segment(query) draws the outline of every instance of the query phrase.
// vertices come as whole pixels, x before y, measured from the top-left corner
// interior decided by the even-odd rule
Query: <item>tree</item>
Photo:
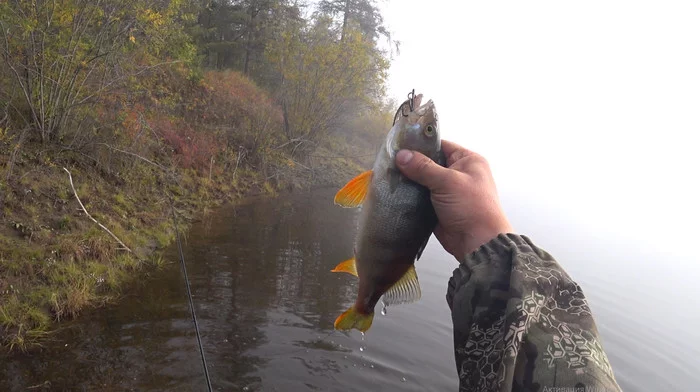
[[[245,75],[251,75],[256,60],[264,60],[264,49],[266,44],[270,39],[270,32],[275,24],[280,22],[279,17],[284,16],[281,10],[297,7],[288,5],[286,0],[220,0],[209,2],[200,9],[197,26],[191,31],[196,41],[203,51],[205,67],[221,69],[228,68],[240,69]]]
[[[320,12],[333,16],[342,15],[341,40],[345,38],[347,31],[351,25],[355,25],[363,34],[367,38],[375,41],[382,35],[390,39],[389,31],[383,26],[383,19],[376,5],[376,0],[320,0],[318,7]]]
[[[158,65],[153,59],[190,59],[194,53],[186,35],[181,32],[180,24],[188,17],[181,12],[188,5],[184,0],[156,1],[146,4],[137,0],[16,0],[0,2],[0,57],[10,75],[11,89],[8,99],[17,114],[24,118],[26,124],[38,133],[42,142],[54,141],[72,120],[78,129],[83,122],[73,116],[77,109],[91,103],[102,94],[127,82],[130,78]]]
[[[360,31],[348,27],[343,40],[337,40],[331,19],[326,16],[320,16],[315,19],[310,27],[290,25],[277,42],[271,43],[268,49],[268,57],[272,63],[276,65],[282,79],[279,95],[283,111],[285,136],[297,151],[310,151],[319,140],[330,133],[349,118],[358,114],[363,107],[373,107],[377,104],[367,90],[367,86],[384,86],[388,62],[376,51],[373,43],[365,39]]]

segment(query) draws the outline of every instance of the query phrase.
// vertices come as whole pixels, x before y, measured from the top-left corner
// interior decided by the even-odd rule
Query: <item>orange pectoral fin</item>
[[[330,271],[335,272],[344,272],[349,273],[357,277],[358,275],[355,262],[355,258],[354,257],[352,258],[347,260],[340,263],[332,270]]]
[[[351,180],[341,189],[335,194],[334,203],[343,207],[352,208],[360,206],[363,202],[368,191],[372,176],[372,171],[370,170],[362,173]]]

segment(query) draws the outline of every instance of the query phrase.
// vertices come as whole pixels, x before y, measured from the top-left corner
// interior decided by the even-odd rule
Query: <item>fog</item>
[[[472,2],[395,0],[384,3],[385,20],[401,46],[390,71],[390,96],[401,101],[412,88],[436,102],[442,136],[486,156],[492,167],[504,205],[516,231],[531,237],[534,242],[552,253],[587,293],[620,385],[627,390],[686,389],[700,381],[689,366],[700,353],[700,335],[693,326],[699,322],[697,283],[700,279],[700,257],[696,250],[700,195],[697,133],[700,128],[700,28],[700,4],[696,2],[602,1]]]
[[[384,3],[384,15],[394,37],[402,42],[390,72],[390,96],[400,101],[413,88],[436,101],[443,138],[457,142],[488,157],[502,195],[513,211],[522,203],[543,206],[551,219],[568,219],[572,230],[600,233],[663,251],[684,241],[695,243],[696,221],[700,217],[698,175],[697,133],[700,128],[700,26],[697,22],[700,6],[695,2],[617,2],[604,1],[572,2],[471,2],[395,0]]]

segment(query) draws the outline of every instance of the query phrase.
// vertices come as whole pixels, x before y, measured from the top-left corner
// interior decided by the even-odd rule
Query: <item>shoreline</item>
[[[345,160],[334,160],[322,165],[322,176],[299,170],[291,172],[289,177],[273,182],[264,179],[262,171],[246,166],[232,179],[222,175],[211,178],[188,170],[179,170],[179,185],[164,182],[161,174],[145,163],[137,165],[128,181],[107,176],[96,168],[78,164],[71,167],[64,160],[45,167],[42,159],[31,159],[16,166],[17,180],[4,188],[0,205],[9,224],[0,227],[0,306],[0,352],[10,355],[15,352],[30,352],[41,347],[41,343],[60,327],[62,321],[74,319],[87,309],[101,308],[118,302],[124,289],[140,277],[140,272],[153,267],[156,271],[170,261],[163,260],[163,251],[176,239],[166,188],[173,196],[180,236],[185,235],[193,223],[227,204],[244,204],[262,197],[273,197],[283,192],[297,192],[340,185],[361,169],[358,163]],[[119,248],[118,242],[84,213],[73,193],[63,166],[70,170],[77,193],[89,214],[134,251],[129,252]]]

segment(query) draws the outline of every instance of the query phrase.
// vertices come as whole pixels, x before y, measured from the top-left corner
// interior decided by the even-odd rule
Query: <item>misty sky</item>
[[[412,88],[435,100],[443,138],[457,142],[485,156],[491,163],[503,203],[517,232],[526,235],[554,255],[587,294],[619,382],[626,390],[691,390],[700,380],[692,365],[700,354],[697,305],[700,292],[700,253],[696,251],[700,213],[700,153],[700,1],[505,1],[387,0],[382,3],[385,20],[395,38],[402,42],[400,55],[392,62],[389,96],[401,102]]]
[[[606,233],[658,249],[681,239],[695,242],[696,223],[700,213],[697,202],[700,198],[698,145],[700,120],[700,3],[691,1],[481,2],[388,0],[381,4],[387,25],[402,45],[390,71],[390,96],[401,101],[412,88],[436,102],[443,138],[456,141],[488,157],[502,195],[509,212],[534,203],[558,218],[570,221],[573,229]]]

